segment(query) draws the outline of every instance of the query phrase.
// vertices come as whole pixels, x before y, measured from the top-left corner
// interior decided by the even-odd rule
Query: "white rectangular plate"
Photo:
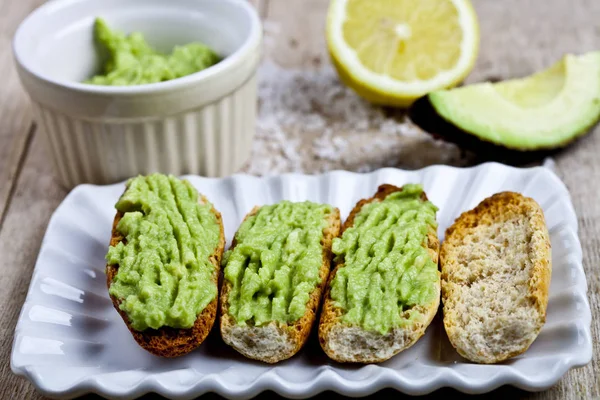
[[[351,396],[367,395],[388,386],[409,394],[424,394],[442,387],[452,387],[468,393],[482,393],[507,384],[530,390],[542,390],[556,383],[568,369],[586,364],[591,360],[590,310],[586,294],[587,284],[582,265],[582,250],[577,234],[577,220],[566,186],[547,168],[518,169],[492,163],[468,169],[436,166],[417,171],[385,169],[366,174],[339,171],[313,176],[292,174],[265,178],[239,175],[221,179],[186,177],[198,190],[209,198],[222,213],[228,244],[245,214],[255,205],[270,204],[281,200],[326,202],[339,207],[343,219],[359,199],[371,196],[380,184],[422,183],[430,200],[438,206],[439,238],[459,214],[475,206],[486,197],[504,190],[517,191],[536,200],[543,207],[552,242],[553,268],[546,324],[537,339],[525,354],[498,365],[476,365],[461,358],[450,345],[438,315],[422,338],[413,347],[379,365],[342,365],[331,361],[322,353],[314,334],[300,353],[291,359],[275,365],[266,365],[243,358],[223,344],[216,328],[199,349],[181,358],[163,359],[149,354],[136,344],[109,300],[106,287],[104,258],[109,241],[115,203],[124,189],[124,184],[105,186],[82,185],[74,189],[56,210],[47,228],[27,296],[16,328],[11,361],[12,371],[28,378],[45,395],[68,399],[91,391],[108,397],[133,398],[153,391],[171,398],[190,399],[206,392],[215,392],[229,398],[249,398],[267,389],[289,397],[307,397],[328,389]]]

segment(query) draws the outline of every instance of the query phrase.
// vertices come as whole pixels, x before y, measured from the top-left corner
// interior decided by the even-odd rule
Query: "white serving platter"
[[[591,315],[586,293],[587,285],[582,264],[582,250],[577,234],[577,220],[567,189],[557,176],[546,168],[517,169],[494,163],[463,169],[444,166],[434,166],[416,171],[385,169],[366,174],[337,171],[314,176],[294,174],[262,178],[239,175],[220,179],[185,177],[222,212],[228,244],[245,214],[255,205],[269,204],[281,200],[326,202],[338,207],[344,219],[358,199],[372,196],[379,184],[422,183],[430,200],[438,206],[439,237],[443,240],[444,231],[460,213],[473,207],[487,196],[506,190],[516,191],[535,199],[543,207],[552,242],[553,268],[546,324],[529,350],[521,356],[497,365],[477,365],[462,359],[448,342],[438,315],[423,338],[412,347],[386,362],[376,365],[342,365],[329,360],[321,350],[314,335],[296,357],[275,365],[268,365],[246,359],[224,345],[216,328],[199,349],[181,358],[165,359],[150,355],[136,344],[109,300],[104,272],[104,257],[109,241],[115,203],[125,187],[123,183],[107,186],[81,185],[74,189],[56,210],[49,223],[15,332],[11,361],[12,371],[30,380],[41,393],[56,398],[70,398],[91,392],[105,396],[129,399],[152,391],[173,399],[190,399],[207,392],[214,392],[229,398],[249,398],[267,389],[292,398],[307,397],[329,389],[350,396],[366,395],[384,388],[393,388],[408,394],[425,394],[442,387],[452,387],[467,393],[483,393],[506,384],[533,391],[545,389],[555,384],[570,368],[582,366],[591,361],[592,347],[590,331]]]

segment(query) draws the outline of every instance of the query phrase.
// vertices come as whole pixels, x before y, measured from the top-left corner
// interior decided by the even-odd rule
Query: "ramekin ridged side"
[[[57,177],[64,186],[71,187],[81,183],[107,184],[122,180],[135,175],[156,172],[166,172],[177,175],[192,174],[214,177],[229,175],[237,171],[249,157],[255,128],[257,79],[255,74],[238,89],[215,102],[190,110],[158,119],[143,118],[123,121],[86,120],[58,112],[39,103],[33,102],[38,128],[43,136],[54,161]]]
[[[13,40],[14,55],[21,83],[31,98],[40,135],[46,139],[48,151],[52,156],[59,181],[69,188],[81,183],[108,184],[137,175],[158,172],[178,175],[194,174],[212,177],[226,176],[237,171],[249,159],[255,128],[257,97],[257,71],[261,56],[262,30],[260,19],[256,11],[246,0],[117,0],[54,0],[45,3],[29,15],[20,25]],[[202,71],[169,81],[134,86],[101,86],[81,83],[90,72],[90,64],[97,55],[92,45],[93,21],[98,15],[113,19],[116,27],[143,26],[142,33],[167,32],[166,38],[178,35],[200,41],[212,40],[224,57],[220,62]],[[41,51],[47,48],[54,49],[59,55]],[[161,29],[155,30],[155,24],[160,24]]]

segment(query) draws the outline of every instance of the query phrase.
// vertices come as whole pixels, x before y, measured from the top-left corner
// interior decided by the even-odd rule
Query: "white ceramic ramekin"
[[[36,10],[22,22],[14,37],[13,48],[20,78],[33,103],[37,122],[47,140],[61,182],[68,188],[80,183],[110,183],[138,174],[154,172],[223,176],[235,172],[249,157],[255,126],[256,104],[256,72],[259,60],[262,31],[257,12],[244,0],[52,0]],[[225,58],[221,62],[205,70],[179,79],[147,85],[114,87],[89,85],[80,83],[98,71],[101,63],[94,44],[92,27],[96,17],[103,17],[111,27],[127,32],[141,31],[153,47],[168,53],[174,45],[198,41],[204,42]]]

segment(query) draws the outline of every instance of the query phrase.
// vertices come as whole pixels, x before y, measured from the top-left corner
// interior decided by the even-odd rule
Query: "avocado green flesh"
[[[332,211],[332,206],[307,202],[295,203],[284,201],[277,204],[262,206],[255,215],[250,216],[241,224],[235,237],[236,244],[233,250],[226,253],[224,260],[225,267],[224,272],[225,279],[231,284],[228,300],[228,312],[239,325],[251,324],[258,326],[274,321],[285,323],[295,322],[305,314],[306,306],[312,292],[321,281],[320,272],[323,261],[323,252],[321,242],[323,238],[323,231],[328,225],[328,216]]]
[[[207,68],[219,62],[220,58],[215,52],[205,45],[197,42],[175,47],[170,55],[161,54],[150,47],[141,33],[135,32],[127,36],[120,32],[111,30],[102,19],[96,19],[94,28],[95,40],[109,55],[101,73],[84,82],[89,84],[119,86],[147,84],[170,80],[189,75]]]
[[[409,184],[404,186],[402,191],[390,194],[382,201],[371,202],[364,206],[355,217],[352,227],[346,229],[341,237],[334,239],[332,248],[337,260],[343,261],[343,267],[339,268],[332,283],[331,297],[337,307],[343,308],[342,321],[352,325],[356,325],[368,330],[385,334],[395,327],[400,327],[421,316],[413,307],[427,304],[433,300],[437,294],[436,283],[440,280],[437,264],[433,262],[426,248],[428,232],[438,227],[435,218],[437,209],[432,203],[421,199],[422,189],[420,185]]]
[[[115,206],[123,215],[116,228],[126,239],[109,249],[106,258],[109,265],[118,265],[118,271],[109,287],[109,293],[120,300],[120,309],[127,314],[130,324],[135,330],[142,331],[148,328],[156,329],[166,326],[177,328],[192,328],[198,315],[217,296],[217,288],[213,278],[215,267],[208,259],[219,244],[220,226],[214,214],[211,203],[199,204],[198,193],[187,181],[182,181],[172,176],[155,174],[145,177],[139,176],[128,181],[126,190]]]
[[[493,84],[489,83],[476,84],[455,89],[440,91],[429,94],[429,100],[436,111],[443,119],[464,131],[486,141],[517,150],[528,150],[549,149],[562,146],[584,133],[600,119],[600,52],[594,52],[578,57],[569,55],[549,69],[526,78]]]

